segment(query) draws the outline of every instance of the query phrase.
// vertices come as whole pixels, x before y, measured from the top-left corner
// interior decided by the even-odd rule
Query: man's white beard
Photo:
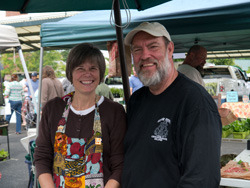
[[[171,64],[168,58],[168,55],[167,52],[164,61],[165,62],[159,63],[158,61],[154,59],[153,62],[157,64],[157,69],[155,73],[150,77],[149,72],[140,70],[140,66],[141,62],[139,62],[139,71],[137,68],[136,71],[138,76],[140,80],[143,84],[145,86],[152,86],[156,85],[162,81],[165,77],[167,77],[169,72],[171,68]]]

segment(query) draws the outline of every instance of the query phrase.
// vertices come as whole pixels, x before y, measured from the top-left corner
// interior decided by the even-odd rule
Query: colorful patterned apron
[[[67,102],[62,118],[59,122],[55,137],[54,150],[54,154],[53,175],[55,186],[58,188],[104,188],[103,173],[103,148],[101,126],[100,118],[99,113],[99,109],[97,105],[97,100],[95,106],[95,113],[93,130],[93,134],[91,138],[72,138],[68,137],[65,133],[67,120],[72,98],[74,93],[70,93],[62,98],[63,100]]]

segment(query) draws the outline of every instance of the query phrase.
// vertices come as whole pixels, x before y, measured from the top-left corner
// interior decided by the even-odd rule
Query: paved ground
[[[9,132],[10,150],[10,154],[11,158],[5,161],[0,162],[0,172],[2,173],[2,177],[0,181],[0,187],[3,188],[26,188],[28,187],[29,179],[29,174],[28,165],[25,161],[25,155],[27,155],[27,153],[20,141],[20,139],[27,136],[27,132],[26,130],[22,130],[22,134],[18,135],[15,134],[15,125],[16,124],[12,123],[9,126]],[[221,151],[221,155],[226,154],[238,154],[248,147],[246,143],[238,142],[227,141],[223,141],[222,144]],[[7,150],[7,137],[5,136],[0,136],[0,150],[3,149]]]
[[[9,127],[9,137],[10,157],[12,158],[0,162],[0,172],[2,173],[2,177],[0,181],[0,187],[3,188],[28,188],[29,176],[28,164],[25,163],[25,156],[27,153],[20,141],[20,139],[27,136],[27,132],[26,130],[22,130],[22,134],[18,135],[15,134],[15,124],[10,124]],[[7,137],[5,136],[0,136],[0,150],[4,148],[7,152]]]

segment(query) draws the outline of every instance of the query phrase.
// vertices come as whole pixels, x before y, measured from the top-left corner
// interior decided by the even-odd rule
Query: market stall
[[[5,52],[6,49],[12,48],[18,51],[21,61],[25,75],[27,79],[28,84],[31,91],[31,95],[33,96],[34,99],[34,93],[33,89],[31,85],[31,80],[29,75],[28,72],[26,64],[21,47],[20,40],[19,42],[18,36],[14,27],[7,25],[0,25],[0,54]],[[35,107],[37,110],[37,106],[35,102]]]
[[[236,187],[245,188],[249,188],[250,186],[250,129],[250,103],[246,102],[247,103],[241,102],[226,102],[221,105],[221,108],[226,108],[231,110],[231,111],[238,119],[231,123],[222,127],[222,142],[237,142],[246,143],[247,149],[243,150],[236,158],[232,159],[226,163],[226,165],[221,168],[221,176],[222,176],[220,184],[222,186]]]
[[[226,186],[244,188],[249,188],[250,186],[250,180],[245,178],[250,178],[250,173],[248,169],[248,167],[244,167],[241,165],[239,164],[246,162],[248,163],[246,164],[250,164],[250,150],[248,150],[249,148],[244,150],[232,161],[236,161],[238,166],[231,166],[231,167],[226,169],[226,171],[229,173],[226,175],[230,176],[230,172],[232,177],[232,178],[227,178],[223,178],[224,174],[223,167],[221,171],[222,175],[222,176],[220,184],[222,186]],[[233,178],[234,177],[234,176],[239,178]]]
[[[250,118],[250,103],[236,102],[225,102],[220,106],[223,108],[227,108],[231,110],[235,115],[236,116],[239,118]]]
[[[14,27],[6,25],[0,25],[0,54],[6,52],[6,49],[12,48],[17,51],[18,51],[22,64],[25,73],[26,79],[27,77],[28,84],[30,87],[32,96],[34,96],[34,92],[31,86],[31,81],[28,72],[27,68],[22,51],[20,42],[19,41],[18,36]],[[9,155],[8,157],[10,158],[9,138],[8,129],[8,125],[5,120],[6,119],[1,117],[5,116],[6,110],[2,101],[3,101],[3,95],[1,91],[1,98],[2,98],[0,106],[2,107],[0,110],[0,135],[3,136],[7,136],[8,151]]]

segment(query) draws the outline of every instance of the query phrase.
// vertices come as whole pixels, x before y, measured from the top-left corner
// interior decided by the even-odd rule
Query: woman
[[[18,78],[16,74],[13,74],[11,77],[11,81],[7,86],[5,92],[5,97],[8,98],[9,98],[9,102],[11,106],[11,115],[6,116],[6,120],[9,122],[14,111],[15,109],[16,113],[16,134],[21,134],[21,115],[22,101],[24,98],[23,86],[22,84],[18,82]]]
[[[58,79],[56,79],[55,73],[52,67],[47,65],[48,66],[43,67],[42,82],[41,100],[42,107],[50,100],[56,97],[62,97],[64,94],[64,92],[62,84]]]
[[[69,94],[61,98],[55,98],[48,102],[43,109],[42,117],[39,129],[39,134],[36,140],[35,161],[36,172],[41,187],[95,187],[116,188],[120,187],[120,181],[123,163],[123,140],[126,128],[125,113],[123,106],[104,97],[95,94],[95,90],[99,83],[103,80],[105,69],[105,60],[100,50],[89,44],[79,44],[71,50],[67,60],[66,71],[66,75],[69,80],[75,87],[75,92]]]

